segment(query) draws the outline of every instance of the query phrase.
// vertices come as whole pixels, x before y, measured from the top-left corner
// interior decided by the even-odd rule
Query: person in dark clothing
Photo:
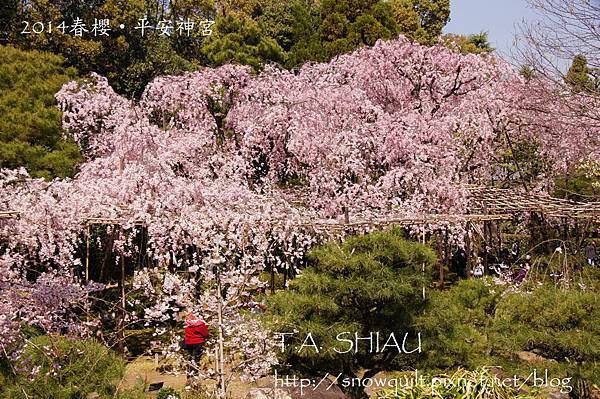
[[[459,278],[467,278],[467,259],[466,252],[460,247],[453,256],[451,261],[452,265],[452,270],[457,274]]]
[[[585,253],[588,265],[593,266],[595,265],[595,260],[596,262],[597,256],[596,247],[594,242],[590,242],[586,247],[585,249]]]
[[[517,284],[521,284],[525,278],[527,274],[528,270],[527,266],[521,263],[519,271],[515,279],[515,280]]]
[[[531,258],[528,254],[525,258],[525,263],[521,263],[519,270],[515,279],[517,285],[520,285],[525,279],[531,268],[530,263]]]
[[[519,259],[520,253],[520,245],[518,241],[515,241],[512,246],[511,249],[512,261],[513,263],[517,261]]]
[[[205,322],[200,318],[191,313],[185,318],[183,348],[187,351],[192,361],[197,363],[202,355],[204,343],[205,343],[209,336],[208,328]]]

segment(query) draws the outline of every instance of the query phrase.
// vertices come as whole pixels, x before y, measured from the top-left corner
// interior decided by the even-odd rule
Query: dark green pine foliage
[[[577,286],[566,289],[553,283],[540,286],[535,283],[534,288],[521,291],[505,290],[505,287],[480,280],[465,280],[445,292],[431,291],[428,295],[427,309],[415,319],[416,329],[424,335],[422,348],[424,356],[419,360],[418,369],[431,370],[444,370],[462,368],[472,370],[493,365],[502,367],[505,375],[519,375],[524,378],[532,372],[532,364],[519,358],[518,354],[537,355],[536,366],[538,371],[548,369],[552,378],[570,377],[584,381],[590,385],[600,383],[600,369],[596,366],[600,355],[600,302],[596,287],[598,275],[593,268],[583,270],[582,275],[590,286],[585,290]]]
[[[333,242],[312,251],[309,256],[310,266],[291,282],[289,290],[279,292],[268,299],[268,315],[275,331],[295,334],[287,339],[287,348],[283,354],[285,363],[293,365],[295,372],[317,375],[342,372],[345,378],[354,378],[361,369],[367,377],[398,364],[413,364],[420,355],[400,353],[397,349],[382,348],[393,332],[400,347],[407,332],[406,351],[419,349],[417,334],[413,327],[413,317],[420,313],[426,302],[422,298],[422,286],[426,283],[421,269],[424,263],[429,268],[435,261],[435,256],[431,250],[421,244],[405,240],[399,232],[391,231],[351,237],[343,243]],[[363,340],[348,353],[336,353],[350,349],[349,343],[338,340],[338,334],[343,333],[339,338],[354,339],[356,333],[360,337],[368,337],[376,332],[380,333],[380,352]],[[361,389],[347,388],[347,393],[353,397],[366,397]],[[307,346],[299,350],[303,342],[307,345],[316,344],[317,348]],[[308,339],[309,333],[314,340]]]
[[[600,92],[600,88],[597,84],[599,80],[594,78],[592,69],[588,67],[588,65],[586,57],[582,55],[578,55],[573,58],[572,64],[564,78],[565,82],[569,85],[574,93],[586,93],[591,94]]]
[[[351,0],[334,1],[326,0],[320,3],[313,0],[293,0],[289,2],[265,2],[261,8],[261,14],[257,19],[263,32],[276,40],[284,51],[285,59],[284,66],[288,68],[298,67],[307,61],[318,62],[326,62],[338,55],[350,52],[363,45],[372,45],[379,39],[387,39],[395,37],[398,33],[398,27],[392,8],[387,2],[376,0],[361,1]]]
[[[75,166],[81,159],[77,145],[62,138],[61,115],[57,107],[54,95],[64,83],[76,77],[76,70],[69,68],[63,68],[63,58],[52,54],[34,51],[22,51],[9,46],[0,46],[0,168],[15,168],[24,166],[32,176],[48,178],[70,176],[75,172]]]
[[[426,45],[432,45],[436,44],[443,29],[450,19],[450,0],[389,0],[388,3],[394,11],[394,15],[399,27],[399,32],[411,39],[419,43]]]
[[[124,360],[104,345],[92,339],[71,339],[55,335],[39,335],[28,339],[22,355],[11,368],[4,364],[0,365],[0,398],[23,399],[33,398],[44,399],[109,398],[126,398],[126,392],[122,396],[117,394],[117,386],[124,375],[125,365]],[[34,369],[39,369],[37,373],[31,373]]]
[[[210,65],[217,66],[232,63],[252,66],[256,70],[260,70],[263,65],[270,62],[278,63],[283,61],[283,52],[281,48],[274,39],[263,34],[258,24],[252,19],[242,14],[236,16],[232,15],[228,15],[217,20],[215,27],[215,32],[206,43],[202,50]]]
[[[492,343],[489,337],[489,330],[492,326],[494,313],[502,296],[503,289],[485,284],[480,280],[462,280],[448,291],[432,291],[428,293],[428,303],[426,311],[416,319],[417,328],[426,337],[423,341],[423,349],[424,355],[420,362],[420,368],[431,370],[455,369],[461,367],[471,370],[492,364],[490,353],[492,349]]]
[[[398,26],[393,16],[392,8],[388,3],[374,0],[363,1],[351,0],[344,1],[324,0],[321,9],[322,19],[318,28],[318,32],[324,48],[326,57],[331,58],[340,54],[349,52],[362,45],[373,45],[379,39],[390,39],[398,34]]]

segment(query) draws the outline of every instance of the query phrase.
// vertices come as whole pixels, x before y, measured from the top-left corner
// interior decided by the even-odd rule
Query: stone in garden
[[[265,388],[254,388],[256,389],[251,389],[245,399],[292,399],[287,392],[281,389]]]
[[[334,385],[330,388],[328,384],[324,384],[317,387],[311,386],[307,388],[304,388],[302,392],[299,387],[289,389],[290,394],[292,399],[346,399],[345,395],[340,388]]]
[[[245,399],[346,399],[345,395],[340,388],[336,385],[329,387],[329,383],[324,383],[319,385],[314,384],[306,386],[301,389],[300,386],[292,386],[280,388],[274,388],[272,385],[267,387],[252,389]]]

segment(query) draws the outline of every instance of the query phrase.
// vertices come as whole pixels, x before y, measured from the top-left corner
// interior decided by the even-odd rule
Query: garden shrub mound
[[[377,397],[380,399],[413,399],[446,398],[477,399],[475,398],[500,399],[533,399],[537,397],[534,394],[520,393],[515,389],[509,386],[501,384],[499,380],[487,369],[483,368],[475,371],[458,370],[450,375],[440,375],[424,384],[416,384],[412,386],[399,387],[396,389],[384,390],[378,393]]]
[[[515,374],[525,378],[535,370],[544,375],[547,370],[551,378],[567,379],[573,390],[588,392],[595,385],[600,385],[600,370],[597,366],[600,353],[600,300],[597,292],[576,287],[564,288],[551,285],[540,285],[531,290],[513,291],[477,280],[461,282],[446,292],[430,292],[428,305],[424,313],[416,318],[416,328],[423,333],[423,356],[420,360],[419,369],[439,371],[466,368],[471,370],[485,366],[499,366],[508,377]]]
[[[103,345],[91,339],[83,340],[74,340],[62,337],[45,335],[32,338],[27,344],[22,355],[14,368],[10,367],[2,369],[5,384],[0,388],[0,398],[23,399],[67,399],[86,398],[93,393],[96,398],[114,398],[118,383],[124,372],[124,362],[119,356]]]

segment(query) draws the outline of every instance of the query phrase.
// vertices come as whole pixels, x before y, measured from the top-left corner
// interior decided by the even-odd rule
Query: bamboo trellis
[[[576,219],[585,219],[600,222],[600,202],[591,202],[587,203],[558,198],[540,194],[522,194],[514,190],[488,187],[469,186],[470,209],[476,212],[492,212],[498,214],[506,214],[526,212],[538,212],[550,217]]]
[[[540,194],[526,194],[520,193],[515,190],[481,186],[466,186],[469,196],[469,205],[467,214],[427,214],[408,217],[379,218],[366,220],[354,220],[350,222],[347,218],[342,222],[334,220],[321,220],[303,221],[297,226],[304,227],[314,227],[320,229],[336,229],[370,227],[382,227],[394,225],[404,226],[443,223],[483,222],[509,219],[511,214],[526,212],[540,212],[550,217],[580,219],[590,219],[594,221],[600,221],[600,202],[591,202],[587,203],[558,198]],[[82,219],[86,226],[95,224],[120,225],[127,223],[126,218],[112,218],[87,216]],[[0,219],[19,218],[22,212],[7,210],[0,212]],[[135,225],[145,225],[143,221],[134,221]]]
[[[0,219],[4,219],[17,218],[20,216],[20,212],[14,211],[0,211]]]
[[[402,227],[433,225],[466,225],[468,230],[473,224],[482,222],[486,225],[495,221],[510,220],[515,213],[538,212],[550,217],[578,220],[586,220],[593,223],[600,223],[600,202],[586,203],[552,197],[547,195],[537,194],[523,194],[514,190],[491,187],[467,186],[469,197],[467,214],[426,214],[409,217],[394,217],[350,220],[347,212],[344,220],[322,219],[305,220],[291,227],[310,228],[318,232],[330,232],[350,230],[373,229],[395,226],[404,226]],[[89,217],[83,217],[83,221],[87,229],[86,258],[86,281],[88,280],[89,245],[90,225],[115,225],[120,226],[133,223],[125,218]],[[17,211],[0,211],[0,219],[20,218],[21,213]],[[288,220],[275,221],[275,225],[288,225]],[[134,225],[147,225],[142,221],[134,221]]]
[[[333,230],[370,227],[408,226],[445,223],[454,224],[469,222],[475,223],[510,219],[513,213],[538,212],[550,217],[578,219],[585,219],[600,222],[600,202],[593,202],[587,203],[557,198],[540,194],[523,194],[514,190],[490,187],[472,186],[465,187],[469,193],[469,206],[467,214],[427,214],[405,217],[380,218],[350,221],[347,219],[343,221],[318,219],[300,222],[297,227],[312,227],[318,230]],[[115,225],[122,225],[127,223],[125,218],[84,217],[83,221],[87,227],[94,224]],[[0,219],[18,218],[21,214],[19,211],[0,211]],[[145,225],[143,221],[135,221],[134,225]],[[287,221],[281,221],[283,225]]]
[[[412,217],[403,217],[384,219],[378,219],[360,220],[349,222],[340,222],[333,220],[318,220],[311,222],[301,223],[299,227],[311,227],[318,231],[321,230],[338,230],[368,228],[381,228],[395,226],[402,226],[404,227],[426,225],[447,224],[455,225],[458,224],[505,220],[510,220],[511,216],[507,214],[425,214]]]

